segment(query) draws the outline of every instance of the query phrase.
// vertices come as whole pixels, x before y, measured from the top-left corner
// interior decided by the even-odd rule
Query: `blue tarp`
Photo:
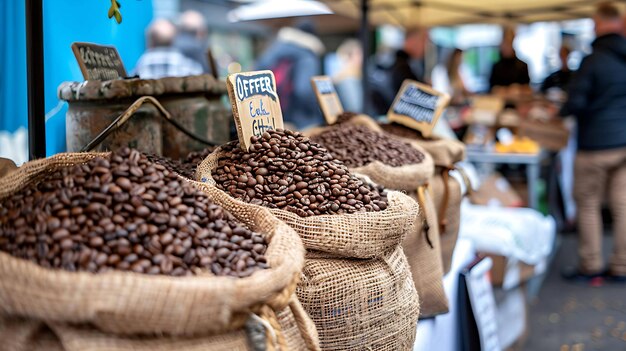
[[[111,2],[107,0],[44,0],[44,45],[45,75],[46,133],[47,151],[48,155],[65,151],[65,119],[66,105],[59,102],[56,92],[60,82],[74,80],[79,81],[84,80],[70,47],[72,42],[79,41],[113,45],[117,47],[128,71],[132,70],[136,62],[145,49],[145,29],[153,17],[152,1],[148,0],[121,0],[123,20],[122,24],[118,24],[106,16]],[[24,0],[20,1],[0,1],[0,18],[2,19],[0,39],[0,68],[3,73],[0,79],[0,130],[7,130],[11,132],[22,126],[26,127],[27,121],[25,25]]]

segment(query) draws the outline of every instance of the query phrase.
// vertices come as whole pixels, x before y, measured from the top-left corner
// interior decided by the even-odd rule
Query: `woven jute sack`
[[[285,210],[275,209],[268,210],[274,215],[295,230],[302,240],[305,249],[325,252],[339,256],[355,258],[374,258],[397,247],[408,233],[413,231],[419,210],[418,204],[406,195],[399,192],[390,191],[388,195],[388,206],[386,210],[375,212],[360,212],[342,215],[323,215],[307,217],[301,217],[294,213]],[[218,190],[214,187],[215,183],[211,173],[217,166],[219,158],[226,154],[219,147],[198,166],[197,179],[207,184],[213,189],[217,190],[215,194],[212,193],[212,198],[232,213],[237,213],[237,208],[255,209],[264,207],[245,203],[239,200],[233,200],[227,193]]]
[[[280,329],[275,329],[271,325],[272,331],[263,333],[264,325],[258,325],[252,337],[250,329],[242,329],[215,335],[203,335],[175,337],[159,336],[128,336],[108,334],[89,326],[81,326],[58,323],[47,323],[21,318],[6,318],[0,325],[0,335],[2,342],[2,350],[10,351],[175,351],[254,351],[259,349],[268,350],[320,350],[315,327],[294,295],[291,304],[279,313]],[[308,329],[312,334],[302,333]],[[294,310],[292,302],[297,305]]]
[[[385,164],[379,161],[375,161],[360,167],[350,168],[350,171],[368,176],[372,181],[389,189],[404,191],[414,191],[420,184],[419,179],[432,176],[434,169],[433,159],[426,150],[417,144],[407,140],[403,140],[419,151],[425,156],[421,163],[414,164],[410,164],[397,167],[393,167]],[[340,125],[336,125],[327,127],[320,127],[308,129],[304,134],[311,137],[319,134],[325,131],[329,128],[340,128],[344,125],[357,125],[364,126],[376,132],[384,133],[380,126],[371,118],[365,115],[357,115],[344,122]]]
[[[432,136],[426,139],[417,132],[401,126],[387,125],[382,125],[382,128],[392,134],[399,135],[401,139],[421,146],[432,156],[435,166],[435,171],[430,182],[437,213],[437,218],[441,241],[444,274],[449,273],[453,252],[458,238],[460,219],[460,209],[462,197],[459,183],[449,176],[449,172],[455,168],[454,164],[465,159],[466,149],[464,144],[456,140]],[[397,134],[393,132],[399,130],[403,131]],[[466,177],[462,171],[461,176]]]
[[[213,334],[240,329],[253,313],[276,321],[275,311],[279,311],[287,306],[296,287],[304,262],[304,251],[301,240],[295,232],[265,209],[241,206],[234,201],[223,196],[218,202],[229,208],[235,217],[254,231],[265,234],[269,243],[266,254],[270,268],[258,271],[246,278],[218,277],[211,274],[186,277],[152,276],[127,272],[110,272],[99,274],[48,269],[26,260],[16,258],[6,253],[0,253],[0,316],[18,316],[40,321],[74,324],[91,324],[101,331],[114,334],[157,334],[174,335]],[[45,175],[57,169],[86,162],[95,157],[107,154],[81,154],[60,154],[47,159],[30,162],[0,179],[0,203],[10,194],[33,182],[45,181]],[[193,182],[210,196],[221,192],[205,184]]]
[[[458,238],[460,223],[462,193],[460,183],[453,177],[449,176],[449,171],[440,167],[430,182],[433,195],[434,205],[437,210],[438,224],[438,228],[441,234],[441,252],[442,258],[444,275],[450,271],[453,252]]]
[[[333,258],[323,253],[315,252],[307,253],[305,266],[297,292],[299,299],[319,330],[320,346],[324,350],[412,350],[415,337],[420,305],[402,248],[398,247],[379,258],[366,260]]]
[[[416,289],[419,295],[421,308],[420,320],[449,312],[449,303],[443,285],[443,270],[440,235],[437,224],[437,216],[433,200],[428,190],[428,186],[424,184],[410,194],[419,203],[422,210],[422,215],[419,219],[415,232],[407,236],[402,245],[411,269],[411,272]]]

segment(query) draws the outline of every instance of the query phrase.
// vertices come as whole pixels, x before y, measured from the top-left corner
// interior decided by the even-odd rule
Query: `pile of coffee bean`
[[[238,141],[230,142],[223,147],[225,153],[218,161],[218,165],[212,175],[218,187],[234,197],[253,204],[290,211],[302,217],[327,214],[343,214],[364,211],[379,211],[387,208],[386,194],[382,194],[366,185],[349,172],[345,165],[331,156],[326,149],[312,142],[300,133],[287,130],[278,129],[263,133],[262,137],[251,137],[252,144],[247,152],[240,149]]]
[[[386,132],[398,136],[411,139],[424,140],[424,136],[418,131],[397,123],[384,123],[379,126]]]
[[[182,163],[187,164],[193,165],[195,167],[201,163],[209,154],[213,152],[216,148],[215,146],[210,146],[202,150],[189,153],[185,158],[181,160]],[[195,173],[195,169],[194,167],[194,171]]]
[[[375,161],[379,161],[387,165],[395,167],[411,164],[421,163],[424,159],[424,154],[407,143],[403,142],[383,133],[372,130],[366,126],[356,125],[337,125],[329,128],[323,132],[310,138],[325,147],[334,157],[342,161],[349,167],[355,168],[363,166]]]
[[[339,124],[344,123],[350,121],[353,117],[357,116],[357,114],[353,112],[343,112],[337,116],[336,124]]]
[[[98,273],[116,269],[141,273],[177,276],[208,273],[224,276],[244,277],[268,266],[265,254],[267,243],[263,235],[251,231],[220,206],[212,202],[203,192],[186,182],[160,164],[150,162],[147,157],[135,150],[125,148],[114,152],[107,158],[95,158],[84,164],[61,168],[42,181],[24,188],[0,202],[0,249],[14,256],[33,261],[45,267]]]
[[[170,172],[177,173],[186,178],[191,179],[195,179],[195,170],[196,166],[184,163],[180,160],[177,160],[166,157],[153,154],[147,154],[146,156],[149,161],[155,163],[159,164],[163,166]]]
[[[189,153],[184,159],[176,160],[162,156],[154,155],[153,154],[147,155],[148,159],[152,162],[158,163],[166,167],[168,171],[177,173],[186,178],[191,179],[195,179],[195,175],[197,167],[216,147],[211,146],[199,151]]]

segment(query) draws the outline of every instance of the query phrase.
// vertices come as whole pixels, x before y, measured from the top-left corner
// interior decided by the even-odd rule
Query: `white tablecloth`
[[[430,319],[419,321],[417,331],[416,338],[413,350],[416,351],[428,350],[447,351],[454,351],[458,350],[457,344],[459,340],[459,328],[457,318],[458,281],[460,271],[473,261],[475,256],[475,252],[471,242],[465,239],[459,239],[455,248],[450,272],[444,278],[444,288],[449,301],[449,313]]]

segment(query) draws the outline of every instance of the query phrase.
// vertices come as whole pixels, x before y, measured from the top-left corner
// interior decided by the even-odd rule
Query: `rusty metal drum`
[[[96,137],[131,105],[138,99],[144,96],[151,96],[158,100],[169,113],[171,117],[191,133],[203,139],[219,144],[227,142],[230,128],[230,110],[222,99],[226,92],[225,82],[215,80],[210,74],[199,76],[167,78],[155,80],[131,79],[103,81],[69,82],[61,84],[58,91],[59,98],[68,102],[68,111],[66,116],[67,144],[68,151],[79,151]],[[193,151],[202,150],[206,145],[194,140],[168,122],[154,105],[144,103],[125,124],[109,135],[95,150],[108,150],[123,146],[130,146],[145,152],[175,158],[181,158]]]
[[[77,101],[69,103],[66,119],[67,151],[72,152],[78,152],[90,142],[107,127],[134,102],[128,99],[121,99],[104,102],[88,101]],[[157,108],[152,105],[144,104],[135,112],[134,116],[97,146],[93,151],[113,150],[120,147],[126,146],[134,148],[146,153],[162,155],[163,149],[163,138],[161,122]]]

